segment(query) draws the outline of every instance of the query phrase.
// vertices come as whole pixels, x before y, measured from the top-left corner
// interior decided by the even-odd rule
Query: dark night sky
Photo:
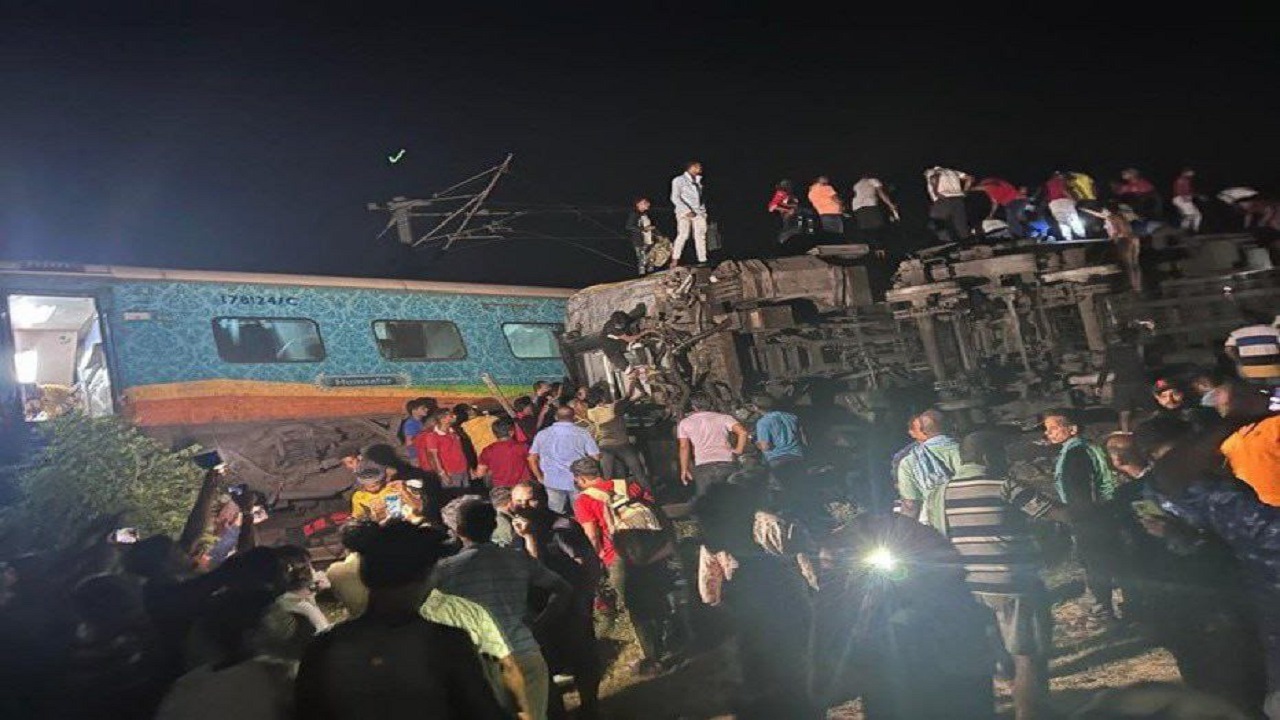
[[[830,27],[669,7],[642,20],[601,15],[601,9],[538,11],[528,2],[518,9],[489,4],[486,14],[380,12],[370,5],[343,17],[318,17],[314,8],[293,15],[92,17],[78,14],[0,24],[0,257],[194,268],[366,275],[577,286],[624,276],[625,268],[548,241],[511,241],[429,257],[374,238],[386,217],[365,210],[365,202],[436,191],[515,152],[517,169],[496,196],[505,201],[624,205],[638,192],[665,199],[669,179],[690,156],[706,163],[709,200],[734,255],[769,252],[775,222],[762,209],[774,181],[829,173],[843,190],[868,168],[893,183],[918,223],[923,167],[936,163],[1036,184],[1055,166],[1071,166],[1108,179],[1124,166],[1139,165],[1166,191],[1177,166],[1199,167],[1205,190],[1228,184],[1280,187],[1280,166],[1271,133],[1280,104],[1275,89],[1280,62],[1274,23],[1212,21],[1177,27],[1110,19],[1095,28],[1021,19],[1018,25],[924,26],[919,18],[832,17]],[[622,240],[597,240],[597,248],[623,259],[631,254]],[[407,157],[395,166],[384,158],[403,146]]]

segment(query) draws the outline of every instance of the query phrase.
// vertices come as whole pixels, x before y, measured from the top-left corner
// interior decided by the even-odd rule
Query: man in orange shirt
[[[815,211],[819,216],[820,225],[822,232],[838,235],[843,235],[843,204],[836,189],[831,184],[827,176],[819,176],[808,189],[808,198]]]
[[[1262,388],[1234,381],[1218,389],[1216,395],[1219,412],[1230,422],[1243,424],[1220,444],[1220,449],[1234,475],[1253,488],[1262,503],[1280,507],[1280,416],[1271,412],[1269,393]]]

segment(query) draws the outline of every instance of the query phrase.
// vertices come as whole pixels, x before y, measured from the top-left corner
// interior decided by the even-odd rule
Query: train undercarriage
[[[601,350],[600,331],[614,311],[628,312],[643,339],[631,345],[629,359],[649,393],[651,422],[678,417],[691,391],[711,392],[727,410],[744,407],[750,393],[765,392],[802,406],[819,403],[818,395],[859,416],[900,392],[921,391],[946,410],[967,410],[987,419],[1008,419],[1069,400],[1073,386],[1095,377],[1113,331],[1128,325],[1143,325],[1147,341],[1201,361],[1212,360],[1216,344],[1251,311],[1280,307],[1280,275],[1271,264],[1266,243],[1248,235],[1157,238],[1143,261],[1150,278],[1158,278],[1141,294],[1130,291],[1121,268],[1109,260],[1111,244],[1105,240],[1043,244],[1020,242],[926,249],[899,263],[891,277],[864,246],[838,246],[795,257],[726,261],[712,267],[680,268],[631,280],[584,289],[569,299],[563,345],[571,376],[577,383],[606,383],[621,391],[627,381]]]

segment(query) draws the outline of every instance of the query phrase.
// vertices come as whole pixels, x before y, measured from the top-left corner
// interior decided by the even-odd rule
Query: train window
[[[467,357],[467,349],[456,325],[447,321],[387,320],[373,321],[373,330],[379,351],[385,359],[396,361],[423,361],[460,360]]]
[[[213,319],[213,333],[219,356],[224,361],[230,363],[283,363],[324,361],[326,354],[317,323],[305,318],[219,317]]]
[[[505,337],[514,356],[521,359],[549,359],[561,357],[557,339],[557,335],[563,331],[563,326],[558,324],[536,323],[506,323],[502,327]]]

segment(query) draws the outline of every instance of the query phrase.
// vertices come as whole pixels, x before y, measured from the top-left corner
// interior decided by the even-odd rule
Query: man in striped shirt
[[[1005,464],[1003,447],[994,433],[978,432],[966,436],[959,449],[960,464],[944,489],[944,533],[953,544],[964,567],[966,582],[978,600],[992,609],[1005,648],[1013,660],[1015,717],[1022,720],[1036,716],[1036,708],[1047,698],[1049,678],[1047,664],[1051,649],[1053,625],[1048,597],[1039,573],[1043,565],[1027,519],[1065,519],[1064,513],[1050,499],[1002,475]]]
[[[1271,384],[1280,383],[1280,328],[1280,315],[1271,324],[1267,324],[1267,318],[1260,315],[1249,317],[1251,324],[1237,329],[1230,334],[1225,343],[1225,352],[1236,362],[1240,377],[1246,380]]]

